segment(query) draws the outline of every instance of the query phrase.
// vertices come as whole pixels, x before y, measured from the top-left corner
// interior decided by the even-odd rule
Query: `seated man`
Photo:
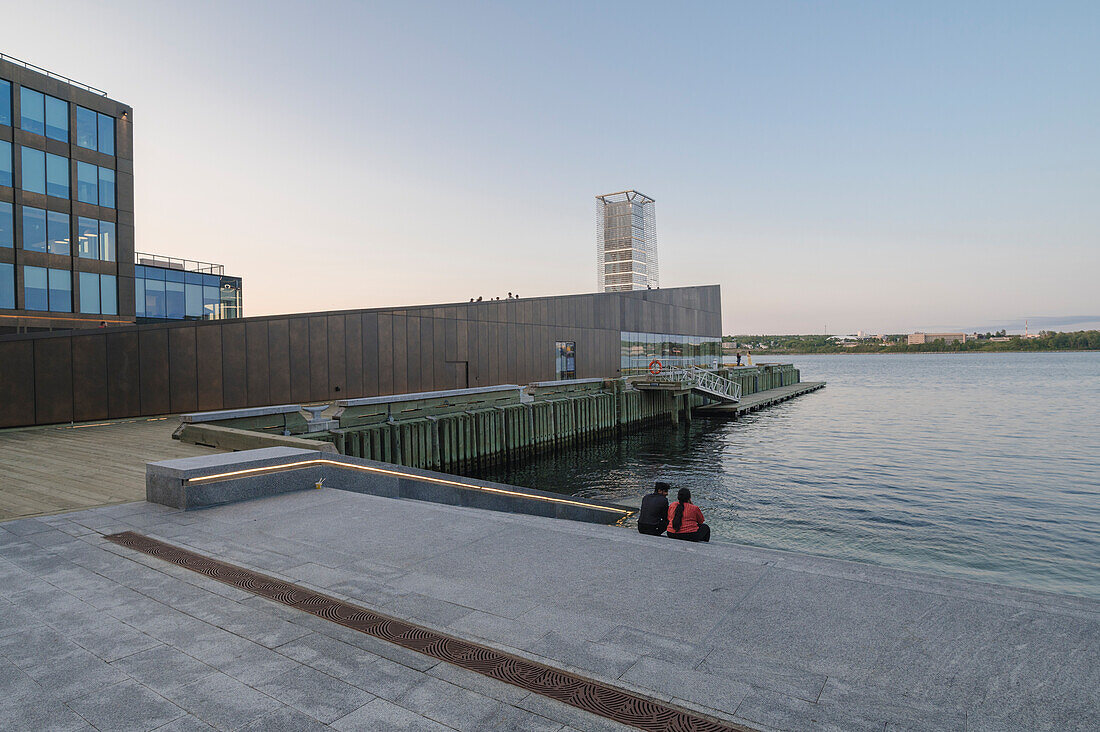
[[[668,503],[667,498],[670,487],[667,482],[656,482],[654,492],[643,497],[638,519],[638,529],[640,533],[658,536],[665,532],[668,522]]]

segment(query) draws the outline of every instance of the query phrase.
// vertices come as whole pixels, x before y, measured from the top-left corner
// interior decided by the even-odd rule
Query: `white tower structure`
[[[655,226],[654,199],[633,190],[597,196],[597,271],[598,291],[609,292],[655,288],[659,286],[659,275]]]

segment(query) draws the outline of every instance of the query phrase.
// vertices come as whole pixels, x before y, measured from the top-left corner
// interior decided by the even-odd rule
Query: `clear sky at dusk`
[[[7,4],[0,19],[0,51],[96,86],[134,107],[136,247],[146,251],[220,262],[243,279],[246,315],[468,300],[472,296],[565,294],[595,290],[595,195],[633,187],[656,199],[662,286],[721,283],[726,333],[871,332],[981,326],[1043,316],[1100,320],[1100,2],[742,3],[505,3],[51,2]]]

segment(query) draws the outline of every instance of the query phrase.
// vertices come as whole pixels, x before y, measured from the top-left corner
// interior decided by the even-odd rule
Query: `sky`
[[[552,295],[595,291],[595,195],[633,188],[655,198],[662,287],[720,283],[725,333],[892,333],[1020,323],[1028,317],[1075,323],[1100,322],[1100,2],[920,2],[508,3],[64,2],[40,1],[4,6],[0,51],[97,87],[134,108],[136,249],[226,264],[227,273],[242,276],[246,315],[466,301],[473,297]]]

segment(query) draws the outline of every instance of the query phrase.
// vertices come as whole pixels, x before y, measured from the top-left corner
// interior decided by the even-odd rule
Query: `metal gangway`
[[[727,403],[735,403],[741,400],[742,394],[741,384],[726,378],[713,371],[701,368],[683,367],[669,367],[652,376],[651,380],[684,383],[690,390],[712,399]]]

